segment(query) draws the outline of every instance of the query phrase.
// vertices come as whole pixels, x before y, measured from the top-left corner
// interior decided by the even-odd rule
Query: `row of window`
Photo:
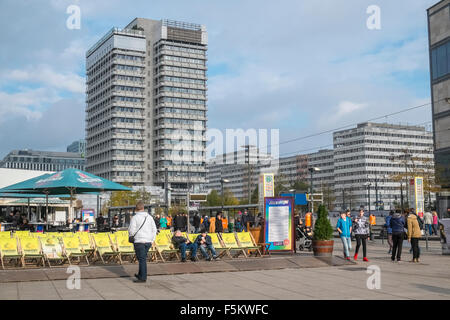
[[[113,102],[119,101],[132,102],[144,102],[144,99],[142,98],[131,97],[115,96],[113,100]]]
[[[139,87],[125,86],[120,85],[116,85],[111,88],[114,90],[128,91],[133,92],[140,92],[140,93],[144,92],[144,89]]]
[[[199,141],[183,140],[164,139],[162,139],[158,141],[160,145],[165,144],[175,145],[180,146],[201,146],[206,147],[206,142]]]
[[[191,135],[198,136],[202,136],[204,135],[204,131],[199,130],[185,129],[174,129],[164,128],[166,129],[161,129],[155,132],[156,135],[170,134],[173,135],[188,135],[193,136]]]
[[[164,107],[157,110],[159,110],[159,113],[165,112],[170,113],[181,114],[194,115],[206,117],[206,112],[201,110],[182,109],[178,108],[172,108]]]
[[[206,52],[203,50],[190,48],[184,47],[175,46],[171,45],[161,45],[157,50],[157,52],[164,49],[176,51],[191,53],[198,54],[203,54]]]
[[[120,54],[116,54],[115,57],[116,58],[127,60],[135,61],[144,62],[144,57],[129,55]]]
[[[196,59],[192,58],[188,58],[175,56],[174,56],[165,55],[161,56],[159,60],[170,61],[172,61],[184,63],[189,63],[196,64],[205,65],[205,60]]]
[[[178,93],[195,94],[204,95],[206,94],[206,90],[191,89],[175,87],[165,86],[163,86],[158,89],[159,92],[174,92]]]
[[[128,81],[139,82],[143,82],[145,78],[143,77],[132,76],[124,75],[114,75],[112,78],[112,80],[121,80]]]
[[[127,144],[142,145],[143,143],[143,141],[142,140],[126,139],[112,139],[112,143],[115,144]]]
[[[158,123],[162,125],[167,124],[183,124],[187,125],[204,126],[206,121],[196,120],[180,119],[170,118],[164,118]]]
[[[360,131],[358,132],[352,132],[351,134],[341,135],[336,135],[334,136],[334,140],[341,140],[346,139],[363,136],[380,136],[396,138],[403,139],[423,139],[427,140],[431,139],[431,136],[425,134],[426,130],[419,134],[413,135],[412,135],[397,133],[376,132],[374,131]]]
[[[145,68],[143,67],[136,66],[132,66],[126,65],[116,64],[115,67],[115,69],[121,70],[134,71],[143,72]]]
[[[206,76],[206,74],[205,70],[196,69],[180,67],[170,66],[165,65],[160,68],[161,71],[170,71],[184,73],[192,73],[201,75]]]
[[[117,107],[113,107],[112,111],[122,112],[137,113],[142,113],[142,110],[140,109],[128,107],[119,107],[115,106]]]
[[[206,101],[205,100],[195,99],[191,99],[172,97],[162,97],[159,99],[157,99],[156,104],[161,103],[167,102],[168,103],[172,103],[191,104],[202,105],[206,105]]]
[[[205,85],[207,81],[199,79],[194,79],[178,77],[167,76],[163,76],[161,77],[160,77],[159,81],[168,81],[173,82],[188,83],[192,84]]]

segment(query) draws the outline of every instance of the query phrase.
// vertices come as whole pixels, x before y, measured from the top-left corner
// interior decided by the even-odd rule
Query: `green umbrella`
[[[19,193],[42,193],[48,195],[65,195],[70,192],[70,207],[72,207],[72,199],[74,194],[81,194],[108,191],[131,191],[132,189],[111,181],[83,171],[78,169],[71,168],[52,174],[44,175],[36,178],[30,179],[18,184],[13,185],[0,189],[0,192],[11,192],[20,188]]]

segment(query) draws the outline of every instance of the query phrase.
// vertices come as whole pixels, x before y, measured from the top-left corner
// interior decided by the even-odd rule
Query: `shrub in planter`
[[[318,209],[318,218],[314,226],[313,241],[312,245],[315,256],[331,256],[332,254],[334,242],[333,237],[333,228],[328,218],[328,211],[324,205],[320,205]]]

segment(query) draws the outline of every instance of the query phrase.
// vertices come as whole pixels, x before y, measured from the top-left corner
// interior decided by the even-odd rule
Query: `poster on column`
[[[288,197],[278,198],[274,197],[266,197],[264,200],[265,224],[265,243],[270,243],[269,250],[274,251],[294,251],[294,237],[293,214],[294,197]]]

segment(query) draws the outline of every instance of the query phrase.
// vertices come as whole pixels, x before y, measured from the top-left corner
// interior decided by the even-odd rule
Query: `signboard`
[[[414,179],[410,179],[410,201],[416,213],[419,217],[423,217],[424,209],[424,192],[423,177],[415,177]]]
[[[442,254],[445,255],[450,255],[450,219],[440,219],[439,222],[439,228],[441,241],[442,249]]]
[[[82,221],[85,222],[87,218],[88,221],[86,222],[94,223],[95,221],[95,213],[94,209],[82,209],[81,212]]]
[[[274,197],[275,195],[274,174],[272,173],[262,173],[264,174],[260,174],[259,181],[258,192],[259,190],[259,198],[260,212],[264,211],[263,210],[264,202],[264,198],[267,197]]]
[[[269,250],[274,251],[294,251],[294,231],[293,214],[294,198],[290,197],[282,197],[276,198],[272,197],[264,198],[265,227],[264,236],[264,243],[270,243]]]

